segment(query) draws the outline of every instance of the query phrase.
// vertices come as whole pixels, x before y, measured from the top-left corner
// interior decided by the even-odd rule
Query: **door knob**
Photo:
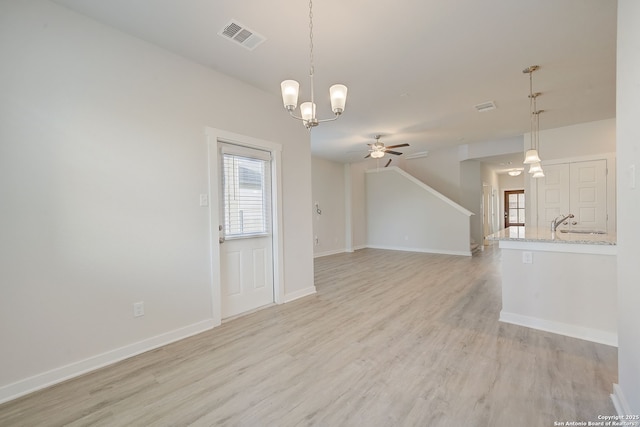
[[[577,223],[578,222],[574,221],[570,224],[575,225],[577,225]]]
[[[225,238],[223,237],[219,237],[219,243],[221,244],[225,242]]]

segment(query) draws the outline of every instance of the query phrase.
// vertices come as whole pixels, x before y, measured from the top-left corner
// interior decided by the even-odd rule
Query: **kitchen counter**
[[[498,241],[501,252],[502,277],[502,309],[500,315],[501,321],[614,346],[617,346],[617,293],[616,234],[553,233],[547,228],[511,227],[487,237],[489,240]]]
[[[493,234],[488,237],[489,240],[506,241],[536,242],[555,243],[585,244],[596,245],[616,245],[616,233],[598,234],[590,234],[574,232],[569,232],[565,233],[559,230],[551,233],[550,228],[520,227],[510,227]]]
[[[564,233],[560,231],[551,232],[549,228],[521,227],[510,227],[486,237],[488,240],[499,241],[499,248],[510,249],[535,250],[539,251],[609,255],[617,255],[616,237],[616,233],[598,234],[570,233]]]

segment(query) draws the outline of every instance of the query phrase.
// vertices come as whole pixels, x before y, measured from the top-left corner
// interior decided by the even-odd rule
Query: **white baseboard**
[[[316,290],[315,286],[311,286],[304,289],[294,292],[285,295],[284,300],[285,298],[284,302],[287,303],[295,300],[301,298],[311,295],[315,294]]]
[[[317,258],[332,255],[343,253],[347,252],[346,249],[336,249],[338,250],[333,250],[329,251],[321,252],[314,254],[314,258]]]
[[[616,333],[600,330],[548,320],[501,311],[499,320],[503,322],[531,328],[567,336],[616,347],[618,346],[618,338]]]
[[[611,394],[611,398],[618,415],[622,416],[627,415],[636,415],[631,413],[631,409],[624,395],[622,388],[617,384],[613,384],[613,394]]]
[[[456,251],[436,249],[426,248],[397,247],[390,246],[374,245],[368,245],[367,248],[377,249],[412,252],[426,253],[437,254],[449,255],[466,256],[472,256],[471,250]]]
[[[125,346],[76,362],[6,385],[0,387],[0,404],[67,380],[98,369],[137,355],[203,332],[211,329],[215,326],[213,320],[206,320],[188,326],[171,331]]]

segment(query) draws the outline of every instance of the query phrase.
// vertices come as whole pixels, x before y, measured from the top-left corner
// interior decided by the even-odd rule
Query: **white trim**
[[[317,293],[315,286],[311,286],[304,289],[299,290],[292,293],[288,294],[285,295],[285,303],[288,303],[295,300],[308,296],[315,294]]]
[[[321,252],[314,254],[314,258],[318,258],[342,253],[348,253],[353,251],[350,251],[345,248],[346,249],[339,249],[328,251]]]
[[[131,344],[90,357],[83,360],[50,370],[5,386],[0,387],[0,404],[84,374],[166,345],[212,329],[215,325],[214,321],[210,319],[171,331]]]
[[[218,142],[224,142],[271,152],[272,180],[273,254],[274,302],[278,304],[285,302],[284,264],[282,203],[281,144],[209,127],[205,127],[205,133],[207,141],[210,204],[209,202],[210,224],[211,283],[212,289],[212,315],[215,326],[219,326],[222,322],[221,305],[220,262],[220,250],[218,240],[218,224],[221,224],[220,220],[218,178]]]
[[[416,178],[409,174],[403,170],[396,166],[392,166],[387,168],[379,169],[374,169],[365,171],[365,173],[385,173],[396,172],[417,185],[430,193],[441,200],[453,207],[460,212],[468,216],[476,215],[474,213],[468,210],[445,196]]]
[[[616,347],[618,346],[618,337],[616,333],[584,327],[543,319],[501,311],[499,319],[502,322],[508,323],[571,337]]]
[[[580,156],[568,158],[543,160],[541,163],[543,165],[551,165],[560,164],[581,162],[599,160],[605,159],[606,160],[614,160],[615,162],[616,154],[615,152],[613,153],[603,153],[584,156]]]
[[[414,252],[423,253],[440,254],[447,255],[468,256],[472,256],[472,251],[453,251],[437,249],[423,248],[398,247],[378,245],[367,245],[366,248],[377,249],[390,250],[397,251]]]
[[[619,385],[614,383],[613,386],[613,392],[610,396],[616,410],[619,416],[630,415],[634,415],[628,402],[624,394],[622,389]]]

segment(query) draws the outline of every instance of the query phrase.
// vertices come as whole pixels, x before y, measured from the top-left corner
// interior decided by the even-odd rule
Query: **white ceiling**
[[[320,117],[331,117],[327,88],[334,83],[345,83],[349,89],[345,113],[338,121],[322,124],[311,131],[313,154],[337,161],[356,161],[364,156],[375,134],[386,135],[381,140],[388,145],[407,142],[412,145],[402,150],[407,154],[453,145],[513,137],[529,131],[528,75],[521,72],[530,65],[540,65],[540,70],[534,73],[534,91],[539,91],[538,107],[545,110],[539,124],[544,129],[615,117],[616,0],[377,0],[317,0],[314,4],[315,93]],[[309,43],[308,2],[300,0],[54,0],[60,4],[273,94],[279,101],[280,81],[291,78],[301,82],[301,103],[309,98]],[[252,52],[216,34],[233,18],[267,39]],[[482,113],[475,112],[474,105],[493,100],[498,109]]]

